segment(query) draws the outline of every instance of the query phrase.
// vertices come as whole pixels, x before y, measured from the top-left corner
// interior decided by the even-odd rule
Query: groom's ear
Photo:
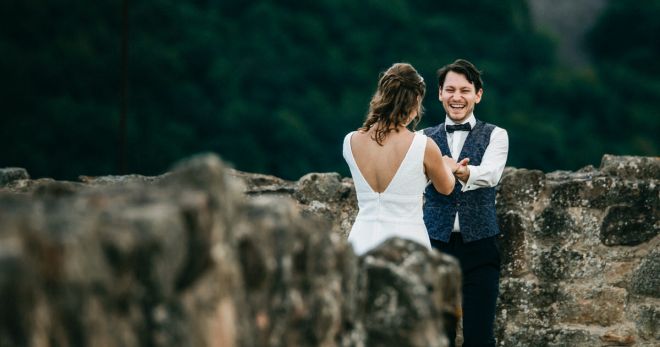
[[[439,86],[438,95],[438,100],[442,102],[442,86]]]
[[[475,103],[479,103],[483,95],[483,88],[481,88],[476,94]]]

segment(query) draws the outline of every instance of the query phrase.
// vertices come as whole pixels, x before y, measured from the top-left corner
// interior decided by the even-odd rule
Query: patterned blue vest
[[[458,212],[460,229],[464,242],[471,242],[498,234],[499,230],[496,218],[495,200],[496,192],[495,188],[480,188],[461,193],[462,184],[457,180],[453,192],[448,196],[438,193],[432,184],[427,187],[424,194],[424,221],[431,239],[448,242],[453,228],[456,213]],[[495,126],[478,120],[475,126],[467,136],[459,158],[453,158],[459,161],[466,157],[470,159],[469,164],[477,166],[481,163],[483,155],[490,141],[490,137]],[[451,156],[445,129],[445,122],[437,126],[425,129],[424,134],[432,138],[440,148],[443,155]]]

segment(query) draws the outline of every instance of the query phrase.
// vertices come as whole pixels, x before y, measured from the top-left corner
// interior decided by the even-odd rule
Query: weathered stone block
[[[605,176],[597,176],[592,179],[585,181],[579,192],[580,200],[580,205],[584,207],[599,208],[604,208],[611,204],[613,199],[618,199],[621,197],[617,194],[613,194],[621,183],[613,177]]]
[[[295,189],[295,183],[290,181],[284,180],[278,177],[262,174],[241,172],[237,170],[230,169],[228,174],[239,179],[244,183],[243,191],[248,195],[290,195],[294,193]]]
[[[628,327],[624,326],[618,326],[607,330],[601,334],[600,339],[602,344],[606,346],[637,346],[637,339],[633,330]],[[644,347],[642,343],[641,347]]]
[[[29,179],[30,177],[26,169],[20,168],[0,168],[0,187],[1,187],[11,182],[18,180],[22,180]]]
[[[533,255],[533,265],[532,270],[534,274],[544,281],[552,281],[570,278],[584,258],[583,254],[575,250],[563,248],[558,245],[554,245],[548,250],[540,250]]]
[[[457,319],[458,309],[457,304],[460,300],[460,269],[458,263],[454,258],[439,252],[427,252],[423,246],[403,239],[394,238],[388,240],[362,257],[361,272],[366,275],[367,286],[365,308],[365,325],[368,335],[367,346],[446,346],[448,342],[444,330],[445,324],[454,324]]]
[[[346,193],[343,184],[342,186],[341,176],[337,173],[309,173],[298,180],[294,197],[303,203],[308,203],[312,201],[332,201],[342,197],[342,195]]]
[[[0,208],[0,250],[8,246],[18,262],[24,266],[19,275],[12,275],[11,288],[26,295],[31,300],[22,300],[18,295],[10,299],[17,300],[13,320],[19,323],[6,330],[7,324],[0,327],[0,341],[15,340],[28,342],[17,345],[34,346],[43,341],[53,345],[80,345],[135,346],[140,345],[187,346],[204,344],[203,311],[187,312],[179,296],[210,277],[211,249],[224,225],[223,221],[232,218],[219,198],[231,201],[239,196],[225,186],[213,184],[223,179],[199,168],[222,167],[218,159],[206,157],[186,168],[208,179],[200,186],[216,188],[208,191],[184,184],[185,178],[179,177],[181,185],[172,181],[170,187],[142,186],[109,186],[102,189],[63,182],[42,181],[32,194],[8,194],[1,197],[0,202],[12,208]],[[204,302],[211,310],[214,306],[214,301],[209,299]]]
[[[635,294],[660,298],[660,251],[656,250],[644,258],[633,274],[630,285],[630,291]]]
[[[657,306],[643,305],[639,307],[639,310],[635,318],[635,325],[639,334],[643,339],[650,340],[660,341],[660,310]]]
[[[607,154],[602,157],[600,169],[603,173],[610,175],[619,177],[623,179],[659,179],[658,173],[660,172],[660,157],[621,156],[617,156]]]
[[[0,234],[0,306],[2,310],[0,317],[0,326],[2,330],[0,334],[0,345],[7,346],[30,346],[30,337],[28,333],[31,327],[30,317],[26,315],[26,311],[30,309],[36,300],[36,296],[34,288],[38,285],[39,277],[34,268],[24,261],[26,251],[19,237],[4,237]]]
[[[536,283],[522,278],[506,278],[501,280],[500,287],[500,295],[498,299],[498,303],[501,307],[506,308],[506,313],[509,319],[514,319],[518,315],[522,313],[527,314],[531,308],[531,299],[538,289]]]
[[[603,244],[610,246],[622,245],[631,246],[640,244],[649,240],[660,234],[660,224],[657,217],[658,210],[652,210],[643,206],[635,205],[616,205],[608,208],[602,223],[600,231],[600,239]]]
[[[500,208],[515,206],[520,206],[524,209],[531,209],[533,205],[538,199],[545,185],[545,175],[542,171],[534,170],[507,168],[504,172],[498,187],[497,198],[497,203]]]
[[[567,234],[571,233],[575,231],[575,223],[572,218],[565,209],[549,206],[551,207],[546,208],[534,222],[533,234],[538,237],[544,239],[551,239],[559,241],[566,238]]]
[[[557,303],[558,305],[559,320],[565,323],[570,323],[588,325],[610,326],[621,321],[624,315],[626,292],[624,288],[602,287],[597,288],[581,285],[564,285],[560,291]]]
[[[246,306],[243,308],[248,316],[248,321],[255,322],[254,329],[255,344],[259,346],[273,345],[270,341],[279,341],[279,346],[296,345],[308,346],[317,345],[329,345],[351,333],[344,330],[361,322],[362,312],[356,310],[357,272],[353,270],[358,266],[357,258],[344,240],[328,232],[328,226],[312,219],[301,219],[292,203],[271,197],[261,197],[250,201],[246,207],[247,218],[236,225],[238,257],[242,276],[245,280]],[[363,335],[357,339],[365,339]]]
[[[653,180],[642,181],[617,179],[610,176],[600,176],[593,174],[555,172],[547,175],[548,179],[548,187],[551,191],[550,195],[551,205],[555,207],[579,207],[604,208],[616,204],[626,204],[643,206],[658,209],[658,198],[660,194],[660,189]]]
[[[498,213],[498,220],[501,233],[498,240],[502,255],[502,268],[506,275],[518,276],[529,270],[527,267],[526,256],[526,242],[525,237],[528,223],[530,224],[520,212],[511,210],[504,213]]]
[[[606,264],[603,274],[603,278],[605,281],[605,283],[612,286],[626,288],[630,280],[633,270],[637,264],[632,261],[625,261],[623,262],[613,261]]]
[[[128,175],[122,175],[118,176],[114,175],[100,176],[96,177],[92,176],[86,176],[82,175],[77,178],[84,183],[91,186],[107,186],[112,185],[114,186],[139,183],[144,184],[156,183],[164,178],[170,174],[166,172],[166,174],[158,176],[146,176],[134,174]]]
[[[559,181],[551,181],[547,184],[551,191],[550,198],[552,206],[564,208],[569,207],[578,207],[586,205],[588,203],[582,198],[581,193],[587,186],[587,180],[576,180],[566,179]]]
[[[541,326],[534,326],[522,325],[513,327],[505,336],[497,337],[499,342],[498,346],[503,347],[538,346],[548,346],[549,343],[557,333],[545,327]]]
[[[600,346],[600,337],[587,329],[582,329],[571,327],[562,327],[556,330],[551,334],[552,338],[547,344],[548,347],[589,347]]]
[[[609,190],[607,197],[608,199],[607,206],[619,204],[637,205],[645,209],[652,210],[657,210],[660,206],[660,187],[657,180],[647,180],[643,181],[635,180],[621,180]]]
[[[498,308],[502,314],[504,310],[508,322],[514,322],[518,325],[525,326],[548,326],[553,322],[556,317],[556,308],[552,305],[557,302],[558,294],[558,286],[555,284],[545,283],[540,286],[538,282],[520,278],[505,278],[501,280],[500,289],[500,295],[498,301]]]

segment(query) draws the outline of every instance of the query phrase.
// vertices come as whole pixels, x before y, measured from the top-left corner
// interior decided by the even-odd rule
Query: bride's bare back
[[[414,134],[406,129],[398,132],[393,131],[389,133],[383,141],[383,146],[379,145],[372,137],[373,129],[367,132],[359,131],[355,132],[350,140],[353,156],[360,171],[373,191],[381,193],[387,189],[402,163],[411,145],[414,138]]]
[[[353,157],[362,175],[374,192],[380,193],[384,192],[392,181],[406,156],[412,144],[415,135],[405,127],[400,127],[398,131],[389,132],[380,145],[372,138],[374,130],[373,128],[366,132],[358,131],[353,134],[350,141]],[[454,184],[453,175],[443,161],[441,151],[435,142],[429,138],[426,145],[424,159],[424,169],[437,191],[443,194],[448,194],[452,191]]]

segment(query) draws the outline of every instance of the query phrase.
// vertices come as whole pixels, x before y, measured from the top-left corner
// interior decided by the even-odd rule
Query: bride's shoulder
[[[347,133],[344,138],[344,143],[348,145],[349,145],[352,140],[357,139],[358,139],[365,134],[363,131],[358,130],[354,130]]]
[[[369,131],[361,130],[363,129],[359,129],[349,132],[346,136],[346,138],[356,138],[356,139],[365,137],[370,136],[369,133]]]

